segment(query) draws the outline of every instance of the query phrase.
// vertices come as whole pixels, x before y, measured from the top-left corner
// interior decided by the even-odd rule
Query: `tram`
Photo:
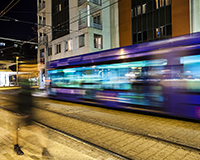
[[[143,43],[107,50],[56,60],[49,62],[48,75],[51,84],[48,87],[48,94],[49,98],[71,101],[89,103],[116,108],[125,108],[133,110],[139,110],[149,112],[153,112],[180,117],[183,117],[193,119],[200,119],[200,33],[196,33],[187,35],[175,37],[163,40]]]

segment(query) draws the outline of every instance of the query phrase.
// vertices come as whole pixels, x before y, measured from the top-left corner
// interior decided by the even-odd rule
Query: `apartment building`
[[[50,61],[59,59],[93,52],[98,51],[119,47],[119,43],[118,4],[118,0],[38,0],[37,6],[38,10],[38,40],[39,44],[38,49],[38,60],[40,75],[40,87],[44,86],[44,75],[47,62]]]
[[[199,20],[200,12],[200,0],[123,0],[119,2],[119,32],[120,46],[124,46],[152,41],[164,39],[168,38],[200,31],[200,18]]]

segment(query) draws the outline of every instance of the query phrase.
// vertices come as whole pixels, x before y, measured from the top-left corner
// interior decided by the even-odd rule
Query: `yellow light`
[[[120,55],[124,55],[125,53],[123,49],[121,49],[120,54]]]

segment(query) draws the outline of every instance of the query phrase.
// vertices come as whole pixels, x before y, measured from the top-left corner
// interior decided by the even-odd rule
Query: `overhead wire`
[[[42,25],[45,26],[43,25],[45,24],[41,24],[27,21],[21,20],[14,18],[9,17],[7,16],[3,16],[3,17],[8,19],[13,20],[16,22],[20,22],[28,24],[36,25],[39,26],[37,25]],[[108,5],[103,7],[104,8],[101,8],[97,11],[95,12],[97,12],[104,9],[109,7],[119,2],[119,1],[123,1],[121,0],[117,0],[117,1],[112,3]],[[57,31],[65,31],[63,30],[55,29],[55,26],[49,25],[45,25],[46,26],[51,28]],[[79,16],[76,16],[70,19],[70,20],[66,20],[66,21],[61,23],[60,25],[62,25],[62,24],[67,22],[77,17]],[[94,13],[90,13],[88,14],[81,18],[86,18],[88,16],[93,14]],[[75,20],[72,22],[69,23],[72,24],[80,20],[81,19],[76,19],[78,20]],[[96,8],[97,7],[93,7],[92,9]],[[104,3],[109,1],[110,0],[104,2]]]
[[[8,7],[7,11],[3,12],[0,16],[0,18],[4,15],[11,9],[18,3],[19,3],[20,0],[19,0],[9,8]],[[13,1],[12,0],[12,2],[13,2]],[[7,8],[7,7],[6,6],[6,8]]]
[[[2,16],[8,19],[13,20],[16,22],[19,22],[28,24],[37,25],[37,26],[39,25],[43,25],[45,24],[41,24],[27,21],[21,20],[14,18],[13,18],[6,16]],[[108,5],[103,7],[104,8],[101,8],[97,11],[95,12],[97,12],[104,9],[109,7],[115,4],[120,2],[121,1],[123,0],[118,0]],[[53,30],[55,26],[48,25],[44,25],[51,28],[51,29],[47,30],[50,32],[52,28]],[[74,22],[70,22],[70,24],[74,23],[80,20],[81,19],[77,19],[77,20],[72,21]],[[85,16],[81,18],[84,18],[88,16],[94,14],[92,13],[88,14]],[[76,18],[77,17],[79,16],[76,16],[72,18],[71,19],[64,22],[62,23],[64,23],[71,20],[72,19]],[[109,1],[104,1],[104,3],[110,1],[108,0]],[[55,30],[58,31],[64,31],[62,30]],[[34,37],[36,38],[32,38],[35,39],[39,37]],[[92,9],[96,8],[98,7],[94,7]]]
[[[12,4],[14,0],[12,0],[0,13],[0,17],[2,13]]]

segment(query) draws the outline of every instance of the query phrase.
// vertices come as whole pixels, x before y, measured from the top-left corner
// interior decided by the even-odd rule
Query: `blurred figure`
[[[15,151],[17,155],[23,155],[24,153],[21,149],[18,143],[18,136],[19,128],[23,126],[23,127],[27,127],[30,129],[32,129],[37,133],[38,139],[43,149],[42,154],[42,156],[47,156],[49,157],[50,155],[47,149],[46,148],[46,143],[43,136],[44,132],[42,128],[38,126],[33,123],[33,119],[34,115],[33,110],[34,104],[32,94],[31,96],[32,91],[30,86],[30,82],[26,79],[24,79],[20,82],[21,88],[20,92],[17,97],[18,99],[16,112],[17,114],[17,118],[16,125],[13,137],[14,143],[14,151]]]

